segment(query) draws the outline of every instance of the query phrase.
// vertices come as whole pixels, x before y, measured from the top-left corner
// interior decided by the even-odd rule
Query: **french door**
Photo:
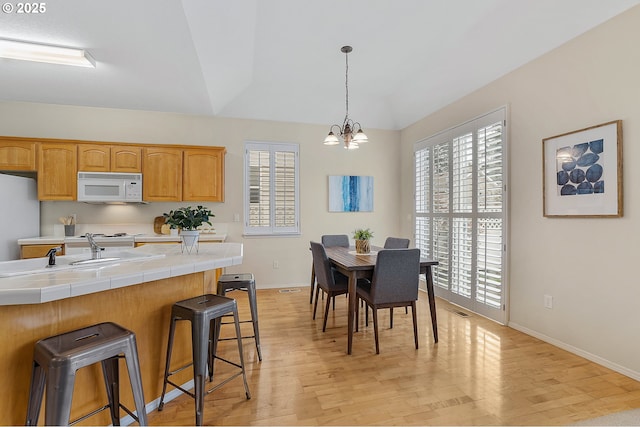
[[[506,112],[503,108],[426,139],[415,144],[415,243],[425,256],[439,261],[439,265],[433,269],[433,278],[436,295],[453,303],[502,323],[506,323],[506,233],[507,228],[506,157]]]

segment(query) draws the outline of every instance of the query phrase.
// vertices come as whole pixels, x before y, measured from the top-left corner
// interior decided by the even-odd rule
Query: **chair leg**
[[[372,307],[372,312],[374,327],[375,344],[376,350],[376,354],[379,354],[379,341],[378,324],[377,309],[374,307]]]
[[[412,309],[413,325],[414,332],[415,348],[417,349],[419,348],[418,341],[417,319],[416,306],[416,304],[414,300],[411,305]]]
[[[328,295],[327,298],[325,308],[324,318],[323,323],[323,327],[322,331],[325,332],[327,323],[328,315],[330,304],[332,298]]]
[[[313,320],[315,320],[316,316],[318,301],[319,297],[320,287],[316,287],[316,294],[314,307],[313,316]]]
[[[312,266],[311,276],[310,287],[310,304],[314,303],[313,302],[313,298],[314,292],[316,285],[315,281],[316,281],[315,271],[313,265]]]
[[[393,307],[391,307],[390,310],[390,329],[394,328],[393,327]]]

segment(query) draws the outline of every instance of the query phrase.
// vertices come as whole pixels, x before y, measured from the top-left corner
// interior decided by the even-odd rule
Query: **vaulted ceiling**
[[[87,49],[96,60],[96,69],[44,64],[0,59],[0,100],[159,111],[198,115],[323,124],[341,123],[345,113],[345,55],[339,51],[342,45],[354,46],[349,58],[349,114],[365,128],[400,129],[532,60],[640,2],[634,0],[92,0],[63,0],[47,2],[45,14],[0,13],[0,37]]]

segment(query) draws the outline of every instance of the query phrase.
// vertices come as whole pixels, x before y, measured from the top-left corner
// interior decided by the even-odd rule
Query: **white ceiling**
[[[91,69],[0,59],[0,101],[20,101],[171,112],[188,114],[322,124],[342,123],[345,113],[345,58],[339,47],[348,44],[355,48],[349,56],[349,115],[365,128],[400,129],[511,71],[640,2],[634,0],[94,0],[62,0],[46,3],[46,13],[37,15],[0,13],[0,37],[88,49],[97,62],[96,69]]]

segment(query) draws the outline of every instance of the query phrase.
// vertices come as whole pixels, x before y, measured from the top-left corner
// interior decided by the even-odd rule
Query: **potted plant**
[[[363,229],[362,228],[354,231],[353,236],[355,243],[357,253],[368,254],[370,251],[370,240],[373,236],[373,232],[369,228]]]
[[[195,208],[190,207],[182,207],[163,214],[165,218],[165,223],[169,225],[171,229],[180,229],[180,233],[183,244],[183,252],[186,247],[189,253],[194,246],[198,239],[199,233],[198,227],[204,224],[212,225],[208,218],[216,216],[209,209],[200,205]]]

